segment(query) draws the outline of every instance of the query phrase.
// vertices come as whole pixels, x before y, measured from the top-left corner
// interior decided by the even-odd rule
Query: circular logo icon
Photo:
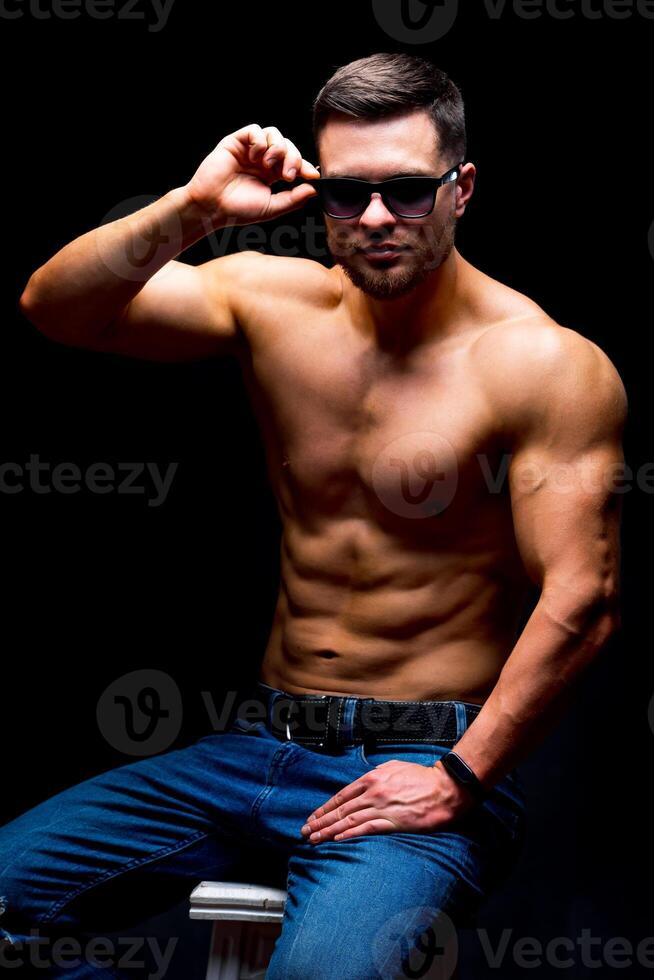
[[[372,482],[375,492],[387,509],[401,517],[417,519],[437,516],[450,504],[455,494],[458,480],[458,468],[456,452],[449,441],[437,433],[425,430],[405,434],[392,441],[377,455],[372,467]]]
[[[96,229],[96,239],[98,255],[105,266],[117,276],[128,281],[143,282],[148,281],[165,264],[161,262],[161,248],[165,247],[170,258],[184,250],[181,220],[175,212],[167,215],[165,227],[152,217],[149,221],[141,217],[133,225],[133,233],[126,246],[117,247],[114,239]],[[109,211],[100,222],[101,227],[140,211],[159,199],[155,196],[140,195],[121,202]]]
[[[458,936],[453,921],[443,911],[431,906],[415,906],[395,915],[375,935],[372,947],[374,961],[380,976],[399,978],[421,978],[425,980],[449,980],[453,975],[458,959]]]
[[[133,756],[150,756],[166,750],[174,741],[180,732],[183,714],[182,698],[178,686],[171,676],[162,671],[154,669],[142,669],[124,675],[113,682],[105,689],[98,702],[96,714],[98,726],[103,736],[112,747],[123,753]]]
[[[382,29],[395,40],[411,44],[428,44],[438,40],[446,35],[452,27],[458,14],[458,0],[372,0],[374,16]]]

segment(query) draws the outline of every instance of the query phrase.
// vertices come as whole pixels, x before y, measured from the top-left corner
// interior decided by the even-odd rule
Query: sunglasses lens
[[[416,178],[402,179],[388,181],[383,194],[386,204],[398,215],[404,217],[418,217],[427,215],[432,211],[435,203],[436,188],[433,180]],[[339,218],[352,218],[358,216],[366,207],[370,200],[370,195],[365,185],[353,180],[333,178],[323,178],[317,185],[325,211],[331,216]]]
[[[321,193],[323,206],[330,215],[341,218],[353,217],[360,213],[364,205],[364,197],[360,188],[356,184],[345,181],[341,182],[336,179],[332,180],[325,179],[319,182],[318,186]]]
[[[387,194],[388,202],[392,209],[402,216],[411,217],[425,215],[433,209],[435,198],[435,189],[433,182],[420,180],[414,178],[405,181],[400,179],[389,184]]]

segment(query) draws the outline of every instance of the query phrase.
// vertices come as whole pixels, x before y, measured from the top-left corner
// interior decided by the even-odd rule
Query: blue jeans
[[[432,766],[452,745],[429,742],[378,743],[373,749],[352,743],[332,754],[275,737],[266,722],[234,717],[226,730],[200,738],[191,745],[105,771],[51,797],[0,828],[0,953],[6,962],[28,963],[37,937],[49,937],[40,954],[47,965],[35,971],[37,977],[106,978],[146,976],[121,966],[101,948],[99,957],[89,939],[132,926],[182,901],[201,880],[257,880],[289,890],[284,920],[266,976],[268,980],[378,980],[425,974],[407,971],[407,955],[424,962],[426,938],[437,922],[440,937],[471,921],[474,912],[510,871],[522,843],[525,809],[522,785],[515,770],[497,784],[488,800],[445,829],[427,833],[370,834],[345,840],[311,843],[299,832],[308,815],[344,786],[390,758]],[[54,959],[54,942],[63,937],[77,937],[81,956]],[[462,702],[457,702],[458,738],[467,726]],[[356,697],[348,698],[342,724],[350,723]],[[265,685],[275,698],[285,693]]]

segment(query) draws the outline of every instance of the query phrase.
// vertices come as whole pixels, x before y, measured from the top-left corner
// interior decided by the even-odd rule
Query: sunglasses
[[[389,211],[401,218],[418,218],[427,216],[432,212],[435,205],[437,191],[440,186],[456,180],[463,165],[463,161],[439,177],[425,176],[421,175],[392,178],[379,182],[371,182],[355,178],[337,177],[320,178],[311,182],[318,192],[323,210],[330,217],[340,219],[352,219],[363,213],[369,205],[372,193],[376,192],[380,193],[383,201]]]

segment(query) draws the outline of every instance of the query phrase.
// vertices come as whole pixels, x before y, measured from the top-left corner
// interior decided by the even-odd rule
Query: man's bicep
[[[624,458],[619,444],[608,441],[572,455],[568,452],[559,454],[553,446],[537,445],[515,452],[509,466],[509,483],[515,538],[527,575],[544,590],[560,590],[581,603],[593,597],[611,599],[619,589],[619,532],[622,498],[620,490],[624,485]]]
[[[94,345],[94,349],[152,361],[183,361],[200,359],[214,355],[235,353],[245,342],[235,314],[234,295],[238,288],[241,255],[237,254],[215,259],[196,267],[174,260],[169,262],[150,279],[116,319],[110,323]]]
[[[509,485],[516,541],[527,573],[545,594],[555,595],[563,616],[569,615],[572,629],[575,611],[586,612],[591,604],[616,607],[619,593],[620,544],[620,522],[625,473],[622,437],[627,408],[625,390],[615,368],[601,351],[592,344],[588,349],[569,350],[558,371],[549,375],[551,390],[532,395],[536,407],[523,427],[518,429],[509,466]]]

